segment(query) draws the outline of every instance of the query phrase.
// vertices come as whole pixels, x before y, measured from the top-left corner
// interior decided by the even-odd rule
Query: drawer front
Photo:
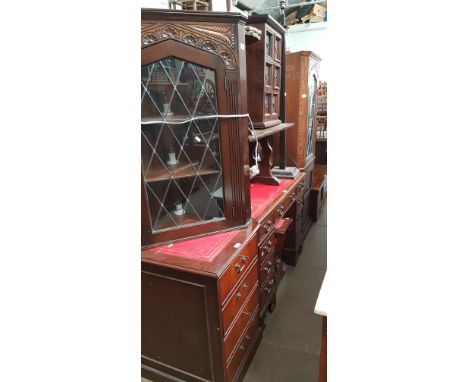
[[[272,274],[267,280],[261,288],[260,293],[260,302],[261,310],[269,303],[274,293],[276,285],[276,278],[274,274]]]
[[[259,250],[259,258],[260,264],[263,264],[271,252],[274,251],[275,245],[274,231],[273,230],[260,247]]]
[[[224,333],[226,333],[240,309],[250,294],[251,290],[255,287],[258,282],[258,263],[256,259],[253,265],[244,279],[240,283],[235,292],[229,299],[225,305],[222,311],[222,317]]]
[[[296,195],[300,195],[301,193],[305,188],[305,179],[303,179],[303,180],[299,182],[295,189],[296,189]]]
[[[270,229],[272,228],[275,223],[277,216],[276,210],[275,210],[271,212],[270,213],[267,217],[263,219],[260,225],[258,237],[259,237],[259,243],[263,241],[265,237],[265,236],[269,234]]]
[[[251,318],[256,314],[258,314],[257,310],[259,305],[259,286],[257,285],[252,292],[248,300],[245,305],[241,309],[241,311],[228,334],[226,336],[224,340],[224,349],[225,359],[229,359],[234,349],[246,327]]]
[[[274,251],[272,251],[265,261],[261,266],[260,271],[260,285],[264,285],[263,284],[268,277],[274,273],[275,269],[275,260]]]
[[[228,364],[227,369],[227,381],[229,382],[233,381],[238,371],[239,367],[244,359],[251,349],[254,339],[259,328],[259,316],[257,312],[252,319],[249,325],[247,330],[242,339],[234,351],[233,355]]]
[[[229,266],[222,275],[219,282],[220,287],[221,301],[224,302],[229,294],[239,281],[245,274],[250,265],[255,259],[257,256],[257,241],[254,237],[247,245],[241,253],[233,260]]]

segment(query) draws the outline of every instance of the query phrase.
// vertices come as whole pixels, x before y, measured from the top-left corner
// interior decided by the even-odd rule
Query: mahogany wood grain
[[[221,300],[224,303],[229,296],[229,294],[245,274],[249,268],[250,264],[257,258],[257,243],[256,239],[252,239],[247,245],[231,262],[222,275],[219,281],[220,294]]]
[[[233,355],[230,360],[227,366],[227,381],[229,382],[235,380],[236,373],[237,373],[242,362],[247,356],[252,349],[255,343],[255,339],[260,329],[260,325],[258,313],[252,317],[252,318],[244,335],[234,351]]]
[[[247,273],[241,281],[239,286],[235,289],[233,293],[222,309],[222,318],[223,332],[226,334],[243,304],[247,299],[249,295],[251,290],[255,288],[258,283],[258,262],[256,258],[251,267],[247,272]]]
[[[272,229],[266,237],[265,239],[259,248],[258,252],[259,264],[263,264],[268,257],[270,253],[272,253],[275,247],[276,242],[275,241],[274,234],[274,230]]]
[[[226,360],[230,358],[236,345],[239,341],[247,325],[251,318],[258,314],[259,304],[259,289],[258,284],[252,291],[243,307],[241,309],[232,326],[230,331],[225,335],[224,342],[224,351]]]
[[[263,285],[266,279],[272,275],[275,271],[276,270],[275,263],[275,254],[273,249],[260,267],[260,285]]]
[[[260,315],[263,315],[275,294],[277,285],[277,281],[275,271],[265,280],[263,284],[260,288]]]

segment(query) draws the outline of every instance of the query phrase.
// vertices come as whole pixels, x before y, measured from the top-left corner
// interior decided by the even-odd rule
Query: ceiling
[[[255,13],[268,13],[278,21],[282,24],[282,17],[280,14],[279,8],[264,10],[263,9],[273,7],[277,7],[279,2],[278,0],[238,0],[236,7],[245,10],[260,10]],[[290,13],[300,8],[301,7],[289,7],[285,9],[285,14],[286,16]],[[294,4],[303,2],[308,0],[288,0],[287,4],[290,6]],[[326,7],[326,0],[325,0],[320,4]]]

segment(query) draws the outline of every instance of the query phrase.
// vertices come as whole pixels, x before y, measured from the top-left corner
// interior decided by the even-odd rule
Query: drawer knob
[[[270,267],[264,267],[263,270],[265,270],[267,273],[268,275],[270,273],[271,269]]]
[[[244,314],[248,316],[249,317],[253,314],[250,312],[241,312]]]
[[[247,289],[248,288],[248,284],[246,283],[243,285],[244,289]]]
[[[243,255],[241,256],[240,257],[241,261],[245,262],[248,258],[248,257]]]
[[[241,350],[245,350],[245,349],[244,345],[240,345],[239,349]]]
[[[240,273],[244,268],[244,266],[239,265],[241,264],[236,263],[235,265],[235,269]]]
[[[273,265],[271,261],[269,261],[268,260],[267,265],[272,266]]]
[[[238,292],[236,296],[237,299],[239,300],[242,296],[240,292]]]
[[[274,284],[274,280],[273,279],[269,281],[269,285],[273,285]]]
[[[264,288],[264,290],[268,293],[266,294],[270,294],[270,293],[272,289],[267,287]]]
[[[252,338],[248,335],[247,334],[245,338],[248,340],[249,340]]]

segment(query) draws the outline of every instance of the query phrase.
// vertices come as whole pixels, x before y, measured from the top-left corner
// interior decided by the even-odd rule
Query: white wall
[[[319,75],[320,79],[326,81],[328,76],[327,75],[328,63],[327,59],[328,55],[328,45],[326,24],[318,23],[316,24],[300,24],[288,28],[286,39],[286,48],[293,52],[304,50],[308,50],[312,51],[323,59],[320,64],[320,71]]]

